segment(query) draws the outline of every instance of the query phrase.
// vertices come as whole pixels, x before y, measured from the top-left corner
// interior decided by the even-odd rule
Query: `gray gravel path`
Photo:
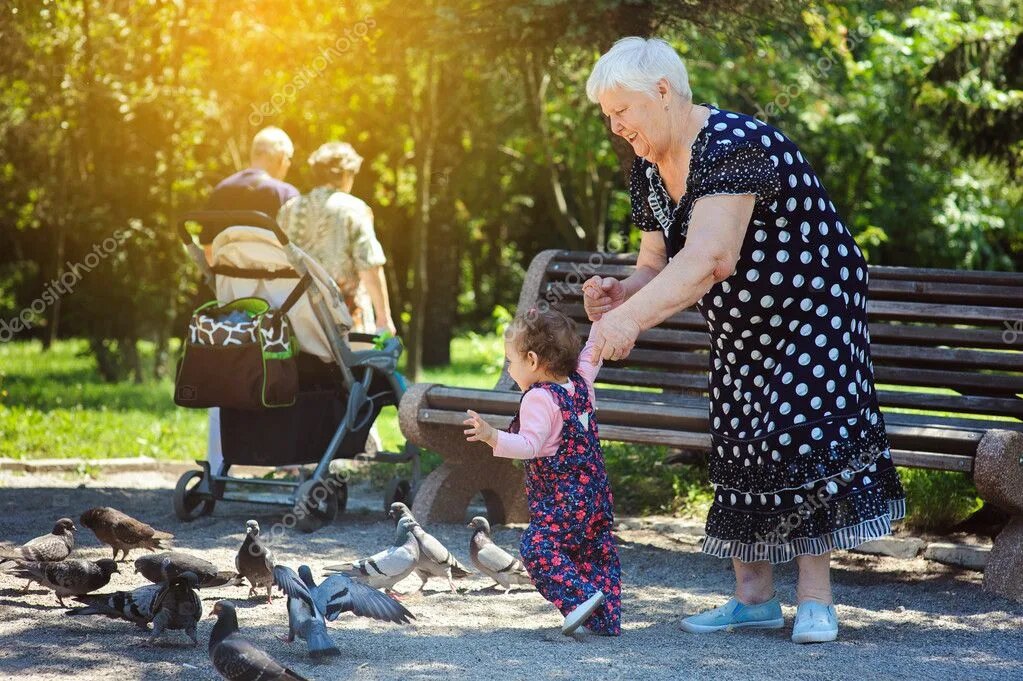
[[[224,588],[202,592],[206,612],[220,598],[236,599],[244,634],[310,679],[673,679],[684,678],[745,679],[1023,679],[1023,606],[984,593],[979,574],[951,569],[919,559],[907,561],[844,553],[835,560],[834,581],[842,629],[839,643],[800,647],[788,641],[794,606],[784,607],[789,626],[784,630],[693,636],[677,629],[680,617],[721,603],[733,577],[727,562],[702,555],[697,548],[651,530],[621,530],[624,635],[617,639],[594,637],[565,638],[558,633],[560,615],[533,591],[515,591],[509,596],[485,590],[489,583],[480,577],[463,581],[466,593],[445,593],[439,580],[404,602],[419,618],[413,626],[401,627],[346,617],[331,628],[344,655],[327,664],[312,664],[302,647],[277,641],[287,622],[283,598],[270,606],[260,599],[246,600],[246,588]],[[20,582],[0,574],[0,678],[112,680],[216,678],[203,645],[194,650],[180,631],[153,648],[142,646],[143,636],[130,624],[98,618],[66,618],[50,593],[37,588],[22,596]],[[272,507],[220,504],[212,517],[186,525],[177,522],[169,506],[174,477],[157,473],[115,475],[87,481],[72,477],[0,474],[0,543],[14,545],[46,531],[59,515],[77,516],[89,506],[112,505],[177,535],[176,545],[231,568],[248,517],[255,517],[265,529],[279,519]],[[306,561],[318,576],[321,566],[366,555],[388,544],[393,531],[374,496],[352,500],[369,508],[346,513],[336,524],[313,535],[289,533],[273,546],[280,562],[295,566]],[[428,528],[467,562],[467,529],[456,524]],[[109,557],[108,551],[83,527],[80,557]],[[788,567],[777,573],[782,602],[792,603],[795,573]],[[143,583],[127,563],[123,575],[115,575],[110,589],[131,589]],[[515,548],[521,528],[497,528],[496,541]],[[199,641],[207,640],[212,620],[203,620]],[[419,581],[412,576],[398,587],[415,590]]]

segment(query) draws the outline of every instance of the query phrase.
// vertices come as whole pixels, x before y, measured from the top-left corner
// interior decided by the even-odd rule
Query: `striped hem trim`
[[[721,558],[734,558],[744,562],[768,561],[773,564],[789,562],[799,555],[821,555],[830,551],[850,549],[868,541],[880,538],[891,533],[891,524],[904,518],[906,513],[906,503],[904,498],[888,501],[888,512],[881,516],[850,527],[842,528],[820,537],[801,537],[785,543],[775,544],[760,542],[749,544],[707,536],[702,547],[702,552]]]

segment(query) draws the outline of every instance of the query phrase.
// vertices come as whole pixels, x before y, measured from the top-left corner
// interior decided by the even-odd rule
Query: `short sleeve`
[[[351,222],[351,246],[353,260],[357,269],[361,271],[386,264],[386,258],[381,245],[375,235],[372,212],[368,206],[363,206],[361,210],[356,211],[350,216]]]
[[[719,143],[706,161],[701,177],[695,192],[697,197],[719,194],[755,194],[760,201],[770,201],[782,190],[777,170],[765,151],[759,144],[753,143],[736,144],[730,143]]]
[[[660,231],[661,227],[653,214],[648,201],[648,197],[650,190],[650,181],[646,174],[647,168],[651,167],[650,163],[637,155],[633,163],[630,179],[631,214],[633,223],[642,231]]]

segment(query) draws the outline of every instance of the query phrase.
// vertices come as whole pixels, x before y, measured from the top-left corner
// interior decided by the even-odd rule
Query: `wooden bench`
[[[880,403],[884,411],[894,459],[897,465],[971,473],[982,498],[1015,516],[997,540],[986,571],[985,584],[992,590],[1023,600],[1023,333],[1023,274],[891,267],[869,267],[871,350]],[[708,404],[709,337],[702,316],[692,307],[642,334],[626,361],[605,363],[598,378],[599,417],[602,440],[670,446],[672,462],[693,461],[710,451]],[[426,479],[415,500],[415,514],[435,522],[463,521],[467,505],[478,492],[483,494],[492,522],[525,522],[526,516],[521,467],[489,455],[488,446],[464,441],[461,423],[470,407],[499,427],[507,427],[521,396],[506,373],[491,391],[420,383],[408,390],[400,406],[401,428],[408,440],[441,453],[445,462]],[[538,254],[531,263],[519,300],[520,310],[546,301],[578,321],[580,334],[586,337],[590,327],[582,307],[581,283],[595,274],[625,278],[634,270],[636,256],[550,250]]]

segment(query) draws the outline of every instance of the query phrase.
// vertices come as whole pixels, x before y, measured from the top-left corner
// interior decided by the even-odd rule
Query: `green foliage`
[[[712,495],[705,465],[667,465],[663,463],[668,450],[664,447],[625,444],[621,443],[604,443],[603,448],[615,498],[616,512],[623,515],[670,514],[704,516],[712,500]]]
[[[899,472],[907,494],[908,503],[906,523],[915,530],[944,532],[959,522],[965,519],[982,505],[972,481],[968,475],[955,472],[900,468]]]

